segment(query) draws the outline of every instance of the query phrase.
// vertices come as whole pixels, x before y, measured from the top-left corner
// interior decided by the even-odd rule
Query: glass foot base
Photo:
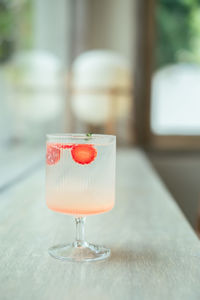
[[[53,257],[57,259],[76,262],[82,262],[93,261],[102,260],[108,258],[110,255],[110,249],[104,248],[103,246],[99,246],[88,243],[80,244],[78,242],[74,242],[73,244],[60,245],[54,246],[49,249],[49,254]]]

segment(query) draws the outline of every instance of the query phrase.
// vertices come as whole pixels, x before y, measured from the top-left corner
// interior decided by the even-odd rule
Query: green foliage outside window
[[[32,0],[0,0],[0,63],[5,62],[9,59],[14,51],[19,48],[26,48],[30,47],[32,42],[31,28],[32,22],[31,24],[32,16]]]
[[[159,68],[165,65],[182,61],[191,62],[200,62],[200,0],[158,0],[156,3],[156,34],[155,57],[155,68]]]

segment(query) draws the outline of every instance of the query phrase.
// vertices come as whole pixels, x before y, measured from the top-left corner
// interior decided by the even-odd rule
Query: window
[[[145,1],[139,2],[139,8],[140,16],[138,22],[140,26],[140,34],[138,46],[138,57],[139,83],[136,87],[136,99],[137,113],[136,117],[137,121],[138,137],[140,144],[147,145],[156,148],[200,148],[200,120],[199,116],[200,110],[200,17],[200,0],[189,1],[183,0],[161,0],[155,1],[151,0],[145,7]]]
[[[193,1],[177,0],[173,1],[159,0],[156,4],[156,31],[157,33],[155,43],[155,67],[152,79],[151,110],[151,128],[154,134],[161,135],[200,135],[200,120],[199,116],[200,108],[200,59],[200,1]]]
[[[62,131],[64,126],[65,101],[66,97],[64,93],[66,82],[67,73],[71,62],[71,29],[73,14],[73,1],[69,0],[60,0],[59,4],[53,0],[16,0],[10,1],[4,0],[0,2],[0,103],[1,108],[0,113],[0,143],[5,144],[5,141],[15,141],[26,142],[43,140],[46,132]]]

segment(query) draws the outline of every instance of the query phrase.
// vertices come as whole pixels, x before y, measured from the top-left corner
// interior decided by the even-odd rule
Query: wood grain
[[[116,206],[111,212],[104,214],[87,218],[86,231],[88,240],[111,247],[112,255],[107,261],[92,263],[73,263],[65,262],[54,259],[48,255],[47,248],[55,244],[72,241],[74,236],[74,225],[72,217],[54,213],[46,208],[44,196],[44,167],[39,170],[5,192],[1,193],[0,206],[0,243],[0,299],[5,300],[17,299],[26,300],[105,299],[124,299],[154,299],[187,300],[200,299],[200,246],[199,241],[183,215],[141,151],[137,150],[120,150],[117,157],[117,193]]]

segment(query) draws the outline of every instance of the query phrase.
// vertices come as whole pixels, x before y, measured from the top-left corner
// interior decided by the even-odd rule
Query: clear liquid
[[[90,164],[82,165],[74,161],[71,155],[71,149],[62,149],[59,162],[53,165],[46,165],[46,196],[47,206],[51,209],[58,212],[79,216],[89,215],[102,213],[110,210],[114,207],[115,193],[115,159],[116,155],[115,150],[115,143],[101,144],[93,144],[97,151],[97,157]]]

